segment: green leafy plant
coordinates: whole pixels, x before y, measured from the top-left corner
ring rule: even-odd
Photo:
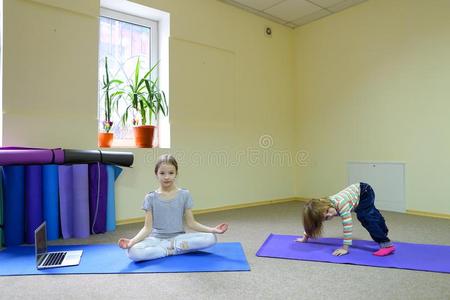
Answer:
[[[159,89],[159,83],[158,85],[159,77],[153,81],[151,80],[145,80],[145,83],[147,91],[147,104],[149,108],[148,113],[149,111],[149,117],[148,119],[151,123],[152,117],[152,113],[157,117],[160,111],[166,117],[168,113],[168,107],[166,97],[163,91]]]
[[[124,82],[117,79],[111,79],[108,67],[108,59],[109,58],[105,57],[105,73],[103,76],[103,85],[102,89],[104,93],[104,114],[103,127],[104,131],[108,133],[111,130],[113,123],[111,120],[111,114],[115,105],[117,111],[118,101],[124,93],[120,86]]]
[[[124,124],[128,121],[131,109],[133,116],[136,114],[140,116],[140,120],[134,117],[132,121],[134,126],[141,125],[151,125],[153,119],[158,117],[159,112],[166,116],[168,112],[168,107],[165,94],[162,90],[159,89],[158,82],[158,78],[154,80],[151,79],[151,74],[156,68],[158,64],[156,64],[147,72],[141,77],[139,76],[140,72],[140,59],[138,58],[135,69],[133,79],[131,80],[126,88],[126,96],[128,104],[122,117],[122,121]]]

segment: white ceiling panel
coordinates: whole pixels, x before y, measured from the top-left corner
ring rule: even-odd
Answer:
[[[318,11],[291,22],[292,23],[296,26],[300,26],[322,18],[331,14],[332,13],[324,9]]]
[[[252,8],[259,10],[263,10],[271,7],[281,2],[283,0],[234,0],[230,1],[233,2],[233,1],[246,6]],[[341,1],[343,0],[339,0]]]
[[[327,16],[368,0],[217,0],[234,6],[235,6],[254,14],[261,16],[265,18],[292,28],[297,27]]]
[[[268,9],[263,11],[270,14],[287,21],[292,21],[300,18],[304,16],[308,15],[321,9],[321,8],[305,0],[286,0]]]
[[[355,5],[363,2],[367,0],[344,0],[337,4],[328,8],[329,10],[333,12],[337,12],[345,9]]]
[[[326,8],[331,6],[336,5],[341,2],[346,1],[344,0],[311,0],[309,1],[323,8]]]

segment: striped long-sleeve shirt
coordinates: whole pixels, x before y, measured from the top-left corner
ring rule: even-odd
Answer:
[[[343,227],[343,245],[352,245],[352,233],[353,225],[351,212],[358,206],[360,198],[360,183],[356,183],[349,186],[343,190],[334,195],[328,197],[334,207],[341,218]]]

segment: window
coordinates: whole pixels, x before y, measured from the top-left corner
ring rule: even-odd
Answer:
[[[105,108],[105,93],[103,89],[103,79],[105,75],[105,61],[107,57],[109,78],[120,80],[123,84],[112,84],[112,86],[120,86],[124,88],[131,83],[134,79],[136,65],[139,59],[140,68],[139,75],[143,76],[153,66],[158,63],[158,67],[151,72],[152,79],[159,78],[161,67],[168,69],[166,61],[162,63],[159,56],[158,33],[158,22],[136,16],[102,8],[101,12],[99,34],[98,86],[98,126],[99,132],[104,132]],[[129,109],[128,121],[124,123],[121,119],[129,104],[124,93],[121,98],[116,96],[117,102],[111,112],[110,119],[112,123],[110,131],[114,134],[113,147],[134,147],[133,125],[132,120],[139,119],[139,114]],[[155,134],[154,145],[161,147],[169,147],[170,131],[168,125],[168,118],[159,114],[157,128]],[[160,88],[164,92],[168,103],[168,91],[161,86],[159,81]],[[153,117],[153,125],[157,119]]]

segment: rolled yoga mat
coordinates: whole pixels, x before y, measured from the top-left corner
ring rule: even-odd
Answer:
[[[8,248],[0,252],[0,275],[4,276],[13,275],[37,275],[60,274],[107,274],[130,273],[165,273],[188,272],[215,272],[238,271],[251,271],[244,252],[240,243],[218,243],[212,247],[196,252],[166,257],[160,259],[136,263],[130,260],[127,256],[125,250],[121,249],[115,244],[82,245],[72,246],[50,246],[49,251],[70,250],[83,250],[81,260],[78,266],[37,270],[35,264],[34,247],[28,246],[20,246]]]
[[[3,217],[3,169],[0,165],[0,248],[2,248],[4,244],[3,233],[3,224],[4,226]]]
[[[129,167],[133,164],[134,156],[132,152],[118,152],[98,150],[84,150],[68,149],[64,149],[64,163],[98,163],[113,164],[122,166]]]
[[[90,224],[91,233],[95,234],[102,233],[106,232],[106,218],[107,196],[107,178],[106,165],[99,163],[89,164],[89,202]]]
[[[4,188],[4,229],[4,240],[6,246],[12,246],[22,244],[24,241],[24,216],[25,206],[24,183],[24,166],[3,166],[3,186],[8,188]]]
[[[126,167],[130,167],[133,163],[134,159],[134,154],[131,152],[121,152],[105,151],[101,151],[102,158],[101,162],[105,164],[113,164],[122,166]]]
[[[89,237],[90,232],[89,219],[90,218],[89,211],[89,179],[88,164],[77,164],[72,166],[73,176],[73,217],[73,237],[78,238],[85,238]]]
[[[43,212],[42,189],[42,166],[38,165],[29,165],[25,167],[25,243],[34,244],[34,232],[37,227],[43,222]]]
[[[61,228],[62,235],[64,239],[73,238],[73,177],[72,166],[68,165],[62,165],[58,167],[59,196],[59,200]]]
[[[62,149],[49,149],[35,148],[13,147],[4,147],[0,149],[0,165],[15,165],[50,164],[54,163],[58,164],[63,163],[64,159],[64,153]]]
[[[64,239],[73,238],[85,238],[89,236],[90,232],[89,196],[89,181],[88,164],[78,164],[76,165],[69,165],[59,166],[59,183],[60,205],[61,225],[62,235]]]
[[[378,249],[378,244],[372,241],[354,240],[349,254],[341,256],[332,256],[334,250],[342,246],[342,239],[330,238],[322,238],[314,240],[310,240],[306,243],[301,243],[294,241],[299,236],[270,234],[256,254],[258,256],[265,257],[313,261],[370,266],[435,272],[450,273],[450,246],[393,242],[396,249],[393,254],[382,257],[374,256],[372,253]]]
[[[110,165],[106,165],[107,179],[107,201],[106,224],[106,231],[114,231],[116,227],[115,201],[115,182],[118,177],[121,173],[122,169],[116,166]]]
[[[46,222],[47,232],[47,236],[48,240],[54,240],[58,239],[60,235],[59,206],[59,195],[58,188],[59,190],[58,177],[58,165],[44,165],[42,170],[43,210],[43,217]]]

